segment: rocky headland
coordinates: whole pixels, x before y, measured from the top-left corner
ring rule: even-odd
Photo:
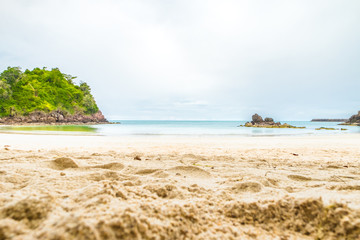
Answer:
[[[256,114],[255,113],[252,117],[252,121],[250,122],[246,122],[245,125],[241,125],[238,127],[249,127],[268,128],[294,128],[303,129],[306,127],[298,127],[290,125],[286,123],[282,124],[279,122],[274,122],[273,118],[266,117],[264,120],[260,115]]]
[[[84,124],[88,125],[93,124],[109,124],[109,123],[104,116],[101,111],[95,113],[90,115],[80,114],[67,114],[61,111],[55,111],[47,113],[40,111],[35,111],[26,116],[11,116],[0,118],[0,125],[79,125]]]
[[[338,124],[341,125],[345,125],[360,126],[360,110],[357,114],[353,115],[344,123]]]
[[[77,78],[61,72],[57,67],[50,70],[37,68],[29,70],[22,71],[20,67],[8,67],[6,70],[0,73],[0,125],[65,125],[92,124],[109,123],[100,110],[91,92],[90,86],[85,82],[81,81],[77,84],[74,80]]]

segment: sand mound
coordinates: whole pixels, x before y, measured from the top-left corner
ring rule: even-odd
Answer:
[[[174,167],[167,170],[169,172],[178,174],[189,177],[198,178],[210,178],[211,176],[212,175],[208,172],[204,170],[194,166],[176,166],[178,167]]]
[[[9,204],[10,205],[4,207],[1,211],[1,215],[15,220],[17,221],[21,221],[27,225],[31,228],[36,228],[41,221],[46,218],[48,214],[51,210],[51,205],[49,200],[42,200],[34,198],[27,198],[17,202]]]
[[[288,175],[287,177],[292,180],[297,181],[311,181],[312,179],[312,178],[299,175]]]
[[[51,162],[51,166],[55,169],[59,170],[63,170],[69,168],[78,168],[78,166],[76,162],[70,158],[62,157],[60,158],[58,158],[52,161]]]
[[[23,234],[26,232],[26,227],[21,224],[18,222],[12,219],[6,218],[8,219],[4,219],[0,220],[0,239],[5,240],[9,240],[14,238],[15,236]]]
[[[107,171],[103,173],[94,173],[89,175],[88,178],[90,180],[94,181],[111,180],[118,180],[122,177],[117,172],[111,171]]]
[[[142,175],[145,175],[152,174],[159,171],[161,169],[143,169],[138,171],[134,174]]]
[[[74,192],[74,193],[70,198],[77,202],[85,203],[86,202],[98,196],[104,195],[108,195],[114,198],[118,198],[127,199],[126,195],[128,195],[126,191],[123,187],[118,184],[111,181],[102,181],[104,182],[96,183],[92,184],[82,189],[80,189]]]
[[[198,160],[203,161],[201,160],[206,160],[206,158],[204,156],[192,154],[190,153],[186,154],[183,154],[182,157],[184,159],[194,160]]]
[[[175,205],[176,206],[162,206],[163,210],[159,207],[155,206],[151,206],[144,204],[143,208],[145,212],[139,213],[129,209],[120,209],[115,211],[110,215],[103,216],[102,219],[94,219],[88,222],[86,216],[70,216],[65,218],[55,219],[48,226],[44,227],[40,233],[36,235],[37,239],[63,240],[82,239],[107,239],[111,240],[120,239],[130,240],[135,239],[218,239],[210,234],[204,237],[194,237],[200,234],[206,232],[206,226],[203,225],[206,221],[196,216],[197,212],[193,207],[187,206],[187,207]],[[222,231],[221,236],[225,236],[223,227],[218,226],[219,232]],[[163,211],[163,216],[158,215]]]
[[[129,239],[165,239],[166,234],[163,233],[161,238],[159,234],[161,229],[149,229],[151,225],[149,219],[142,218],[130,213],[121,213],[123,214],[113,216],[110,220],[100,221],[94,224],[85,220],[81,217],[68,217],[55,222],[41,233],[37,235],[38,239],[64,240],[79,239]]]
[[[176,186],[167,184],[168,185],[162,186],[156,186],[150,185],[145,187],[145,189],[146,189],[153,193],[156,193],[158,197],[165,198],[173,198],[180,197],[182,196],[181,192],[178,191]]]
[[[152,175],[153,177],[158,178],[168,178],[169,176],[169,174],[167,172],[161,170],[154,172]]]
[[[113,170],[122,170],[125,166],[123,164],[116,162],[112,162],[114,163],[111,163],[100,165],[93,166],[92,168],[99,168]]]
[[[260,183],[254,182],[242,182],[244,183],[239,183],[234,186],[231,188],[231,192],[235,193],[250,192],[260,192],[262,188],[262,185]]]
[[[360,185],[343,185],[339,186],[333,186],[328,189],[335,190],[348,190],[352,191],[356,190],[360,190]]]
[[[101,239],[98,232],[94,228],[94,227],[81,217],[68,216],[63,218],[57,219],[49,226],[44,227],[42,231],[35,237],[38,239],[61,240],[68,240],[83,239],[81,240],[90,239]]]
[[[303,239],[307,236],[316,239],[357,239],[360,233],[360,213],[347,208],[347,205],[337,204],[326,207],[320,199],[309,199],[303,200],[287,199],[279,201],[257,202],[249,203],[236,201],[224,204],[207,205],[206,201],[195,203],[190,202],[186,204],[177,203],[168,199],[160,204],[150,204],[143,202],[140,208],[134,209],[119,206],[118,208],[103,212],[98,218],[94,218],[92,212],[84,212],[80,214],[71,214],[54,218],[45,224],[36,235],[37,239],[150,239],[257,239],[280,239],[267,235],[272,233],[279,234],[292,232],[304,236],[297,239]],[[246,230],[255,226],[257,228],[252,237],[245,237]],[[260,236],[261,230],[268,231],[264,238]],[[154,192],[162,187],[154,186]],[[171,191],[177,190],[170,185]]]
[[[336,204],[329,206],[324,206],[321,199],[309,199],[301,201],[297,201],[293,199],[289,199],[263,205],[255,202],[251,203],[237,202],[229,204],[225,207],[225,216],[235,218],[242,224],[260,224],[265,230],[272,231],[277,228],[294,231],[306,235],[310,235],[320,239],[327,238],[355,239],[360,236],[360,220],[359,222],[360,213],[351,211],[347,206],[340,204]]]

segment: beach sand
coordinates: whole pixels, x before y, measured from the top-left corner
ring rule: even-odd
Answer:
[[[200,137],[143,136],[121,137],[0,134],[0,239],[282,239],[360,239],[360,135],[351,134],[320,136],[286,137]]]

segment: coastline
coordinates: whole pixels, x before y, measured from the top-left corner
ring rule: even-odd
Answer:
[[[119,238],[139,238],[148,239],[153,237],[198,239],[205,238],[277,239],[282,238],[294,239],[335,238],[353,238],[360,230],[360,180],[359,176],[360,134],[350,134],[319,136],[244,137],[224,136],[211,137],[181,136],[88,136],[0,134],[0,207],[0,232],[15,239],[29,238],[46,239],[61,237],[68,239],[88,238],[93,239],[115,236]],[[12,211],[19,215],[8,215]],[[309,214],[307,209],[311,209],[313,215]]]
[[[109,122],[104,116],[100,110],[95,113],[91,114],[77,113],[73,114],[69,114],[59,110],[56,111],[53,111],[49,113],[46,113],[42,111],[36,111],[32,112],[25,116],[23,115],[15,115],[7,116],[0,118],[0,124],[7,125],[17,125],[21,126],[30,125],[28,126],[35,125],[84,125],[105,124]]]
[[[113,122],[107,121],[105,122],[62,122],[48,123],[44,122],[28,123],[16,123],[10,124],[0,123],[0,127],[5,126],[27,126],[71,126],[92,125],[111,124],[122,124],[119,122]]]
[[[332,148],[357,148],[360,144],[360,133],[345,133],[341,134],[331,133],[324,135],[293,135],[271,136],[256,136],[252,137],[233,135],[135,135],[113,136],[91,135],[92,136],[73,135],[69,136],[50,133],[44,136],[30,133],[26,134],[20,133],[14,134],[8,133],[0,133],[0,142],[11,145],[19,150],[24,149],[30,150],[33,148],[41,148],[44,144],[51,149],[57,149],[61,148],[72,149],[78,148],[91,150],[94,147],[103,151],[110,151],[113,149],[123,149],[127,147],[141,148],[144,144],[155,147],[172,144],[175,146],[183,144],[191,146],[196,145],[208,146],[212,148],[216,147],[236,149],[257,148],[265,149],[272,148],[277,148],[302,147],[319,149],[323,147]],[[31,144],[30,139],[35,139]],[[9,137],[15,135],[17,137]]]

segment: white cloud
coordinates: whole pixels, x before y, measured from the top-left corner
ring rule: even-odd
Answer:
[[[360,71],[358,67],[360,59],[360,32],[358,28],[360,21],[360,4],[357,0],[343,2],[332,0],[254,1],[216,0],[146,1],[136,0],[132,1],[58,0],[48,1],[0,0],[0,68],[4,69],[9,65],[29,68],[46,66],[59,67],[62,71],[77,76],[91,85],[98,103],[106,115],[122,118],[174,118],[245,119],[254,111],[264,112],[279,118],[283,118],[342,117],[349,115],[359,107],[358,91],[360,84]]]

